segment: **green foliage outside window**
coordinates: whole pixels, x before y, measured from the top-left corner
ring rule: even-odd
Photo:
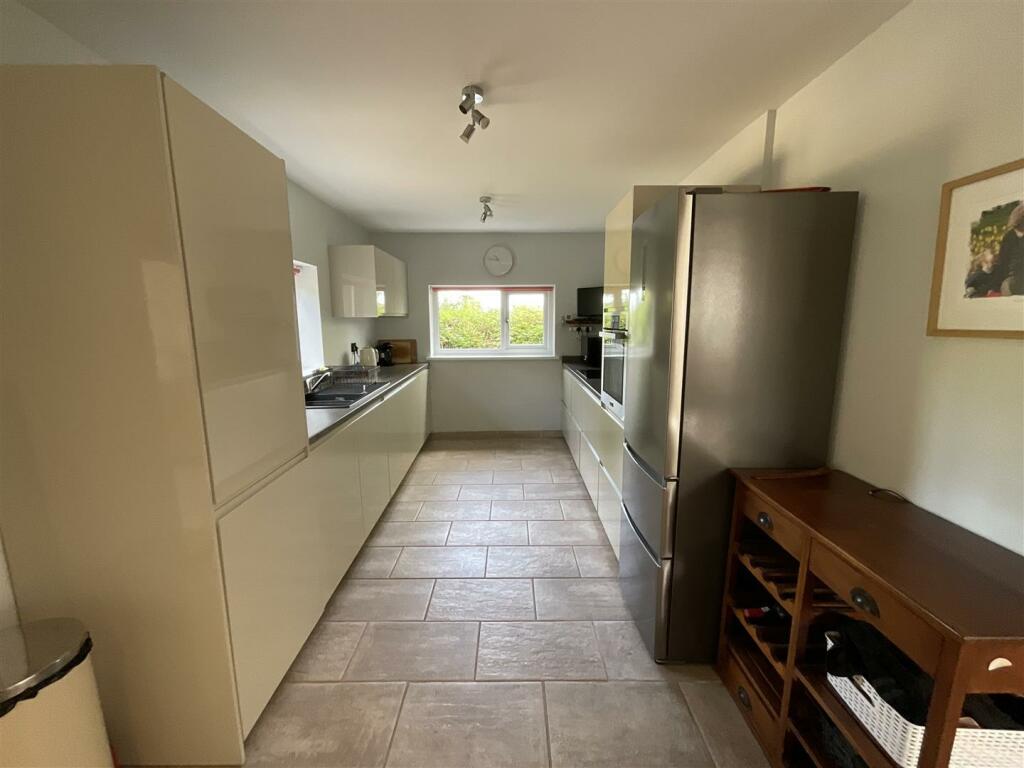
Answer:
[[[440,304],[438,311],[438,322],[441,345],[442,349],[496,349],[500,347],[500,312],[498,308],[484,309],[479,300],[470,296],[462,295],[459,301],[444,300]]]
[[[499,307],[486,308],[475,296],[463,294],[456,297],[444,297],[438,303],[438,329],[442,349],[499,349],[501,345],[501,316]],[[543,346],[545,329],[543,303],[539,307],[521,303],[512,303],[509,309],[509,345]]]
[[[520,305],[510,307],[509,318],[509,327],[510,345],[530,345],[541,346],[544,342],[544,315],[543,308]]]

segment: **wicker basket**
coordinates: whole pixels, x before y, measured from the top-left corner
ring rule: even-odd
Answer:
[[[848,678],[828,674],[827,678],[830,685],[873,738],[897,764],[905,768],[916,768],[926,728],[916,725],[906,720],[890,705],[880,697],[868,681],[860,676]],[[1021,768],[1024,764],[1024,731],[971,728],[959,728],[956,733],[949,768]],[[832,648],[833,640],[826,634],[827,647]]]

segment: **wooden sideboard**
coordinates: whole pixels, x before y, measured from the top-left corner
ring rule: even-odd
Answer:
[[[1024,558],[887,492],[840,471],[823,469],[806,471],[734,470],[735,493],[718,654],[718,670],[773,766],[829,768],[832,763],[822,750],[820,715],[825,715],[870,768],[893,768],[897,765],[854,717],[827,683],[824,661],[824,633],[839,614],[868,622],[935,680],[918,768],[946,768],[965,696],[972,693],[1024,693]],[[784,609],[781,620],[759,627],[739,609],[769,598]]]

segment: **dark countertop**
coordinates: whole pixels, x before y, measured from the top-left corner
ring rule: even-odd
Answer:
[[[370,382],[384,382],[390,385],[378,390],[373,397],[355,407],[349,408],[306,408],[306,416],[308,439],[313,444],[324,437],[335,428],[390,393],[398,385],[420,371],[428,368],[428,363],[401,364],[370,369],[366,380]]]
[[[576,356],[563,356],[561,359],[564,367],[577,377],[583,384],[587,385],[599,399],[601,395],[600,388],[600,364],[595,365],[590,363],[584,362],[582,357]]]

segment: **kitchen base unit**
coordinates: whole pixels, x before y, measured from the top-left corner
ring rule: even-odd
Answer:
[[[589,497],[593,504],[615,555],[619,557],[621,505],[622,457],[623,429],[619,422],[601,402],[597,393],[570,363],[562,368],[562,411],[561,415],[562,433]]]
[[[420,370],[381,398],[334,428],[315,443],[308,458],[282,474],[222,518],[218,524],[228,612],[243,734],[248,734],[321,615],[327,603],[388,502],[426,439],[427,370]]]

